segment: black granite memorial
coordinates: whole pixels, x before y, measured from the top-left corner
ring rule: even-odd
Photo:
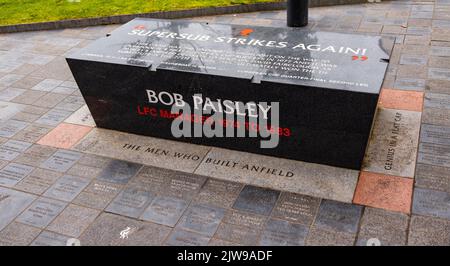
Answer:
[[[232,149],[310,162],[355,169],[360,169],[371,129],[380,90],[393,44],[393,40],[374,36],[355,35],[297,29],[202,23],[177,20],[135,19],[102,38],[68,56],[67,61],[77,83],[98,127],[144,135]],[[216,112],[224,112],[235,117],[236,121],[229,125],[227,118],[220,122],[235,130],[244,129],[247,133],[259,130],[259,124],[250,123],[250,118],[266,119],[272,133],[279,137],[278,147],[268,149],[260,147],[260,141],[265,137],[174,137],[171,130],[172,122],[184,116],[170,114],[172,105],[190,105],[193,111],[213,105]],[[279,122],[271,121],[273,111],[270,107],[272,102],[279,102]],[[190,116],[189,123],[201,125],[208,115],[198,117]],[[245,123],[236,123],[243,118]]]

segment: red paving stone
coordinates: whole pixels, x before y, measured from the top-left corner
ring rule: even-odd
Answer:
[[[421,112],[423,107],[423,102],[424,94],[423,92],[388,89],[382,88],[378,104],[381,107],[391,109],[398,109],[403,110],[416,111]]]
[[[354,198],[353,203],[368,206],[406,213],[410,213],[413,185],[413,179],[368,172],[361,171]]]
[[[50,146],[59,148],[68,149],[70,148],[82,138],[93,128],[85,126],[63,123],[62,123],[55,128],[37,142],[38,144]]]

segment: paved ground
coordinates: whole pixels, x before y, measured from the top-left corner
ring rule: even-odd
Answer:
[[[361,172],[162,140],[97,129],[64,60],[64,55],[87,44],[118,26],[109,26],[0,35],[0,245],[65,245],[68,238],[79,238],[82,245],[162,245],[259,245],[366,245],[368,239],[377,238],[384,245],[450,245],[450,0],[422,0],[418,1],[389,1],[377,4],[316,8],[311,9],[309,28],[320,30],[390,35],[397,38],[381,97],[374,130]],[[285,12],[278,11],[199,18],[195,20],[258,25],[284,26]],[[264,167],[278,169],[271,174],[255,170]],[[146,153],[137,152],[136,146],[146,149]]]

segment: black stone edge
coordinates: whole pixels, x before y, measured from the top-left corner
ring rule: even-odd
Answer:
[[[8,33],[28,31],[49,30],[54,30],[68,28],[82,27],[102,25],[113,24],[120,24],[125,23],[137,17],[152,18],[169,19],[219,15],[262,11],[281,10],[286,9],[286,1],[280,1],[278,2],[273,2],[249,4],[237,5],[218,7],[210,7],[193,9],[145,13],[89,18],[75,19],[45,22],[12,25],[0,26],[0,34],[4,33]],[[310,0],[310,7],[337,5],[350,4],[367,3],[367,0]]]

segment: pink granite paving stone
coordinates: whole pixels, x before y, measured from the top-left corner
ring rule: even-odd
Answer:
[[[92,128],[90,127],[72,124],[65,123],[61,123],[61,124],[51,131],[37,142],[38,144],[50,146],[59,148],[68,149],[72,147],[75,144],[89,132]]]

